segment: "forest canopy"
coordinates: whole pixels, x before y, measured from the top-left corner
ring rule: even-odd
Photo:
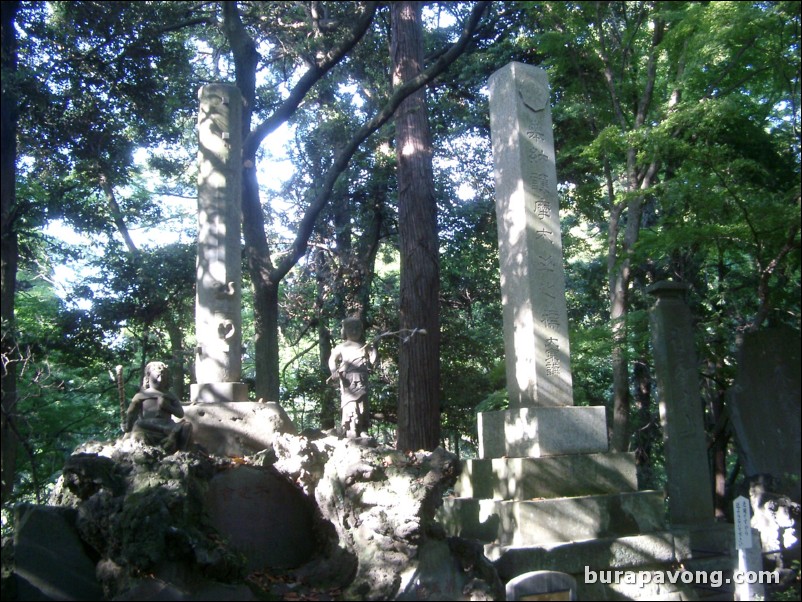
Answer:
[[[737,474],[737,457],[726,421],[725,393],[734,380],[738,347],[745,333],[781,325],[800,330],[800,3],[792,2],[428,2],[419,7],[423,59],[416,76],[396,79],[398,29],[389,2],[2,2],[2,386],[3,504],[43,498],[76,444],[121,435],[121,406],[135,394],[146,362],[157,359],[171,364],[176,395],[184,401],[193,378],[198,89],[210,81],[236,84],[244,97],[243,276],[243,368],[254,399],[279,400],[300,429],[332,428],[339,411],[336,390],[326,384],[328,359],[345,317],[360,316],[369,338],[377,337],[381,362],[371,376],[372,435],[393,446],[411,427],[403,418],[415,402],[403,388],[406,315],[414,306],[423,320],[436,308],[436,369],[411,375],[434,385],[437,443],[465,457],[476,453],[476,412],[506,407],[494,189],[486,83],[491,74],[513,60],[541,66],[551,84],[575,402],[608,407],[611,449],[637,452],[642,487],[657,487],[664,476],[648,327],[649,285],[665,278],[688,283],[719,511],[723,506],[725,480]],[[399,115],[420,90],[428,120],[437,302],[404,301],[407,175],[398,166]]]

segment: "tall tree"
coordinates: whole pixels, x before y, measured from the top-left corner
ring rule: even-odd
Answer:
[[[424,90],[419,90],[402,101],[395,115],[398,194],[398,213],[401,272],[400,309],[400,326],[404,333],[422,329],[423,335],[411,335],[402,345],[399,352],[398,450],[434,449],[439,443],[440,434],[439,277],[439,243],[437,229],[437,207],[434,189],[432,162],[432,144]],[[398,87],[418,76],[423,70],[423,31],[420,2],[402,1],[391,4],[393,84]]]
[[[2,2],[2,105],[0,109],[1,132],[0,137],[0,222],[0,303],[0,350],[2,361],[0,376],[0,387],[2,398],[0,421],[0,435],[2,439],[2,458],[0,462],[2,469],[2,502],[5,503],[12,491],[16,472],[16,457],[18,442],[15,421],[17,397],[14,312],[17,270],[19,255],[16,218],[17,212],[15,189],[16,184],[17,136],[17,37],[15,27],[15,19],[19,6],[19,2]]]
[[[613,337],[613,415],[611,448],[616,451],[627,451],[630,433],[629,422],[631,399],[629,384],[629,360],[627,352],[627,313],[630,307],[628,296],[632,278],[632,254],[639,239],[643,209],[647,199],[647,192],[654,183],[660,164],[656,157],[643,158],[636,144],[628,144],[626,150],[625,174],[622,180],[623,194],[617,200],[613,191],[613,179],[608,179],[609,200],[611,205],[608,226],[608,281],[610,300],[610,315]],[[621,89],[631,83],[626,81],[621,62],[615,63],[610,48],[611,40],[619,40],[622,32],[618,31],[618,14],[606,20],[597,4],[596,29],[598,40],[598,54],[603,66],[604,77],[615,117],[616,127],[621,131],[638,135],[647,124],[647,118],[652,114],[660,45],[665,29],[665,22],[658,13],[629,15],[624,12],[623,17],[642,22],[652,33],[644,51],[645,68],[639,82],[629,89]],[[630,69],[628,53],[623,49],[623,69]],[[628,34],[634,38],[637,30]]]

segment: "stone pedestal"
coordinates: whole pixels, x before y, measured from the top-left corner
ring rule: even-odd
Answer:
[[[237,382],[210,382],[190,385],[190,397],[193,402],[198,403],[217,403],[235,401],[248,401],[248,388],[245,383]]]
[[[576,541],[596,538],[639,534],[662,530],[666,527],[664,519],[663,494],[658,491],[651,491],[530,500],[445,499],[441,519],[448,532],[487,543],[486,550],[489,556],[501,546],[531,546],[546,543]]]
[[[605,409],[601,406],[586,407],[580,406],[563,407],[526,407],[502,411],[478,413],[479,458],[522,457],[536,457],[567,454],[606,452],[608,448]]]
[[[281,406],[273,401],[268,403],[242,401],[238,402],[200,403],[184,407],[185,413],[184,418],[193,425],[193,441],[209,453],[226,457],[233,457],[251,455],[263,450],[272,448],[275,437],[282,433],[296,434],[295,426]]]
[[[457,496],[481,499],[510,500],[525,500],[537,498],[560,498],[637,491],[637,475],[634,453],[602,453],[598,454],[575,454],[544,457],[479,459],[463,461],[461,473],[454,487]]]

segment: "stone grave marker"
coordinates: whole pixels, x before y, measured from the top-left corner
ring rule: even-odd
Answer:
[[[735,546],[738,551],[738,569],[742,575],[756,574],[763,569],[763,563],[759,545],[755,545],[751,523],[751,514],[750,501],[746,497],[740,496],[733,501],[733,510],[735,541]],[[746,579],[737,585],[738,600],[764,600],[765,589],[761,582],[751,583]]]

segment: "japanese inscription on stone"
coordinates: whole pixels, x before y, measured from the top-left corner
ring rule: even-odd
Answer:
[[[496,206],[498,222],[508,388],[511,407],[542,406],[561,406],[573,404],[566,304],[555,163],[547,78],[543,69],[518,63],[512,63],[490,77],[490,108],[496,187]]]

